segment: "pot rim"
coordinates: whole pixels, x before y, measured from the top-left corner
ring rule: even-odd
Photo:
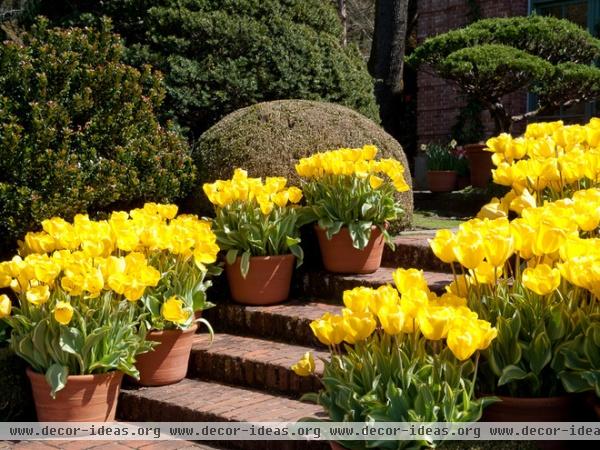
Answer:
[[[326,231],[326,229],[319,226],[316,222],[313,226],[314,229],[316,230],[320,230],[324,232]],[[380,228],[380,225],[374,224],[371,226],[371,230],[378,229]],[[390,224],[386,221],[383,225],[386,230],[388,229],[389,225]],[[340,231],[344,229],[348,229],[348,226],[342,226],[340,229]]]
[[[189,334],[196,331],[198,327],[197,323],[194,323],[191,327],[185,330],[178,329],[156,330],[152,330],[148,331],[147,336],[151,334],[154,336],[158,336],[174,334],[179,334],[183,335],[185,334]]]
[[[95,374],[75,375],[68,375],[67,378],[68,379],[80,381],[90,381],[99,379],[103,379],[116,377],[123,376],[123,372],[116,369],[108,372]],[[39,379],[42,378],[45,382],[45,375],[35,371],[29,365],[26,369],[26,373],[31,379],[35,378]]]
[[[532,403],[544,401],[557,401],[567,399],[571,399],[580,397],[580,393],[567,393],[560,395],[554,396],[534,397],[509,396],[486,393],[480,393],[479,396],[482,397],[496,397],[502,401],[511,401],[532,402]]]

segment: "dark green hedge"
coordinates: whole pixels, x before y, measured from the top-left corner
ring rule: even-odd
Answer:
[[[147,67],[141,71],[122,63],[123,47],[117,37],[104,26],[102,31],[94,32],[78,29],[57,30],[47,28],[47,23],[39,22],[20,42],[7,41],[0,46],[0,251],[8,251],[26,231],[35,228],[42,219],[55,215],[70,217],[79,212],[92,212],[141,203],[146,200],[166,201],[185,195],[191,187],[194,177],[194,170],[187,142],[182,136],[161,126],[154,111],[160,107],[164,94],[161,78]]]
[[[0,420],[5,421],[26,421],[35,419],[35,412],[31,392],[30,384],[25,373],[26,363],[6,347],[0,346]]]
[[[229,112],[261,101],[292,98],[329,101],[350,107],[377,121],[378,113],[373,94],[373,83],[356,46],[341,47],[340,42],[341,30],[338,17],[332,2],[319,0],[108,0],[101,2],[85,0],[59,0],[51,2],[40,2],[39,13],[46,15],[58,25],[97,25],[101,15],[112,16],[116,29],[126,41],[128,61],[135,65],[149,63],[164,73],[167,87],[166,107],[169,115],[198,135]]]

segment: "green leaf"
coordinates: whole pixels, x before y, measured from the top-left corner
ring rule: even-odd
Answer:
[[[56,392],[60,391],[66,386],[68,373],[68,369],[66,366],[54,363],[46,370],[45,376],[46,380],[51,388],[51,394],[52,398],[56,398]]]
[[[242,276],[245,279],[249,271],[250,267],[250,257],[251,255],[249,251],[247,251],[242,254],[240,262],[240,268]]]
[[[504,368],[500,377],[498,381],[498,386],[501,386],[513,381],[521,380],[527,377],[529,374],[519,367],[511,365],[504,367]]]
[[[237,258],[238,254],[238,249],[234,248],[230,249],[229,249],[226,254],[226,262],[230,265],[234,264]]]
[[[300,245],[297,245],[289,247],[290,252],[296,257],[296,267],[298,267],[302,265],[304,257],[304,253],[302,247],[298,246]]]
[[[552,357],[552,350],[550,341],[547,335],[543,330],[534,337],[529,350],[529,364],[531,369],[534,374],[540,374],[542,370],[550,361]]]

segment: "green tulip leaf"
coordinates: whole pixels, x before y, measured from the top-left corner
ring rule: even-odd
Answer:
[[[45,378],[47,382],[51,388],[51,393],[52,398],[56,398],[56,393],[64,388],[67,382],[67,377],[69,373],[67,367],[57,363],[50,365],[45,374]]]

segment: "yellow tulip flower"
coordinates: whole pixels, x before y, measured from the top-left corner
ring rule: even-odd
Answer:
[[[289,201],[294,204],[299,203],[303,196],[302,190],[294,186],[293,186],[289,188],[288,189]]]
[[[467,324],[464,324],[460,326],[453,325],[448,331],[446,342],[448,347],[459,360],[463,361],[471,357],[475,351],[476,352],[481,341],[478,329]]]
[[[455,256],[460,264],[469,269],[474,269],[481,264],[485,256],[483,242],[479,234],[467,231],[462,233],[462,229],[457,236],[457,244],[453,247]]]
[[[26,299],[34,305],[39,306],[47,302],[50,296],[49,286],[45,285],[37,285],[39,286],[30,287],[26,292]]]
[[[377,189],[384,183],[384,179],[375,175],[371,175],[369,178],[369,183],[371,188],[373,189]]]
[[[407,293],[410,289],[417,289],[425,291],[429,290],[427,281],[425,279],[423,271],[412,268],[408,269],[398,268],[392,274],[396,287],[401,294]]]
[[[456,244],[454,233],[452,231],[445,229],[441,229],[436,232],[434,239],[428,241],[433,252],[439,259],[446,263],[452,263],[456,261],[456,258],[452,247]]]
[[[357,312],[364,312],[368,311],[371,300],[376,294],[374,290],[370,288],[360,286],[351,290],[347,290],[343,292],[343,302],[346,307],[352,311]]]
[[[403,310],[408,316],[415,317],[417,316],[419,310],[427,306],[429,302],[428,292],[418,288],[413,288],[408,290],[402,295],[400,304]]]
[[[533,268],[528,268],[523,271],[522,277],[522,281],[525,286],[539,295],[546,295],[557,289],[560,284],[561,277],[559,269],[555,268],[552,268],[546,264],[541,264]]]
[[[444,338],[447,336],[450,324],[453,317],[453,308],[442,306],[427,306],[429,307],[419,309],[417,316],[418,325],[421,332],[426,339],[433,340],[439,340]]]
[[[311,352],[306,352],[302,358],[295,364],[290,367],[294,372],[296,374],[300,376],[309,376],[315,372],[315,363],[314,358]]]
[[[57,301],[53,311],[55,320],[62,325],[68,325],[70,322],[74,313],[73,308],[69,302]]]
[[[334,316],[329,313],[325,313],[320,319],[315,320],[310,323],[310,327],[313,333],[318,340],[325,345],[336,345],[340,343],[344,340],[345,334],[342,317],[338,316]]]
[[[12,303],[10,299],[7,295],[3,294],[1,295],[0,296],[0,319],[4,318],[5,317],[9,317],[11,314],[12,307]]]
[[[176,296],[172,296],[164,302],[161,308],[161,314],[164,319],[168,321],[172,322],[176,324],[183,324],[190,319],[191,311],[185,309],[183,301]]]
[[[386,305],[379,309],[377,316],[384,332],[390,335],[396,335],[403,332],[405,324],[405,314],[398,304],[394,305]]]
[[[373,316],[370,312],[354,312],[345,308],[343,311],[343,325],[346,333],[344,340],[350,344],[356,343],[365,339],[371,335],[377,326],[377,323]]]

